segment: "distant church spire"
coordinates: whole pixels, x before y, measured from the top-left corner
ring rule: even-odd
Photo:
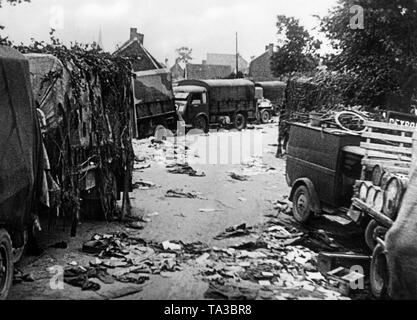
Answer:
[[[102,28],[100,27],[99,31],[98,40],[97,44],[100,49],[104,50],[103,46],[102,37]]]

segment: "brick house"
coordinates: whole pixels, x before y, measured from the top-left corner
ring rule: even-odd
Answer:
[[[272,73],[271,68],[271,58],[273,54],[274,50],[274,44],[269,44],[266,48],[264,53],[256,58],[250,63],[249,70],[249,78],[255,81],[264,81],[276,79]]]
[[[225,65],[230,66],[231,70],[229,74],[236,71],[236,55],[234,54],[225,54],[211,53],[207,53],[207,58],[206,63],[209,65]],[[243,73],[243,74],[247,74],[249,65],[247,61],[239,54],[238,55],[238,63],[239,71]]]
[[[114,52],[115,55],[119,55],[131,57],[138,59],[134,63],[133,67],[136,72],[163,68],[162,64],[157,61],[143,46],[144,40],[144,35],[137,32],[137,28],[130,28],[130,38],[119,48]]]
[[[215,65],[209,64],[205,61],[201,64],[186,64],[186,78],[189,79],[207,80],[208,79],[223,79],[227,77],[232,73],[232,69],[230,65]]]

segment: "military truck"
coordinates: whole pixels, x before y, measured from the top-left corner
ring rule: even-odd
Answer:
[[[188,126],[200,129],[207,133],[210,125],[226,125],[233,124],[236,129],[241,130],[246,128],[248,122],[256,119],[256,110],[255,87],[254,83],[248,80],[242,79],[236,79],[232,80],[186,80],[179,82],[179,86],[174,88],[175,96],[175,101],[180,114]]]
[[[171,73],[165,69],[154,69],[154,70],[135,72],[133,78],[132,82],[134,102],[134,114],[135,122],[134,126],[137,138],[141,138],[153,135],[160,129],[167,128],[171,130],[176,130],[177,121],[179,120],[175,104],[174,95],[172,84]]]
[[[129,111],[129,105],[124,106],[121,111],[112,109],[118,107],[114,99],[106,99],[106,95],[102,92],[101,83],[98,75],[89,70],[81,70],[69,60],[65,62],[50,54],[34,53],[29,53],[25,55],[29,62],[34,97],[36,105],[44,115],[46,124],[44,131],[46,149],[50,160],[50,170],[51,176],[61,188],[57,202],[49,209],[56,211],[56,216],[72,217],[72,229],[71,234],[75,236],[75,229],[82,212],[84,218],[105,219],[113,215],[117,209],[116,201],[121,199],[121,192],[127,192],[125,178],[130,179],[126,170],[128,154],[133,152],[129,146],[123,140],[122,135],[129,135],[129,127],[125,131],[120,121],[121,113]],[[75,87],[73,84],[75,74],[79,82]],[[126,91],[130,88],[120,88],[120,92]]]
[[[24,247],[27,241],[27,231],[33,224],[34,217],[37,213],[39,205],[38,200],[42,198],[42,181],[43,174],[42,139],[32,93],[29,72],[29,66],[25,57],[15,50],[4,46],[0,46],[0,108],[1,112],[0,123],[0,300],[6,299],[13,281],[14,263],[18,261],[22,255]]]
[[[279,112],[283,106],[285,98],[286,83],[279,81],[265,81],[263,82],[255,82],[256,98],[258,102],[258,109],[259,117],[262,123],[266,123],[270,121],[271,117]]]

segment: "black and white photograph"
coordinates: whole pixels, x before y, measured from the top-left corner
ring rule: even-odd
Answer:
[[[215,318],[225,316],[254,319],[267,310],[256,302],[275,309],[286,301],[374,301],[417,300],[417,1],[413,0],[86,0],[0,0],[0,300],[155,301],[162,303],[148,309],[155,318]]]

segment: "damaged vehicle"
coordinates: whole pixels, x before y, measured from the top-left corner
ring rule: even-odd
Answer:
[[[14,265],[21,257],[28,238],[28,231],[32,226],[40,205],[37,200],[43,198],[42,191],[43,172],[42,139],[36,109],[33,101],[28,62],[22,54],[8,47],[0,46],[0,106],[2,115],[0,119],[0,213],[0,300],[6,299],[13,281]]]
[[[129,125],[132,100],[129,87],[120,87],[116,93],[108,88],[102,88],[110,81],[102,81],[98,72],[88,66],[84,66],[78,60],[78,65],[71,60],[63,60],[53,55],[44,53],[27,53],[26,56],[29,61],[33,90],[37,105],[45,120],[44,135],[46,149],[50,162],[48,175],[49,191],[53,193],[48,208],[48,220],[62,218],[71,220],[71,235],[75,236],[77,224],[81,216],[86,219],[108,219],[118,214],[117,201],[121,199],[121,193],[124,192],[124,200],[129,197],[125,195],[132,190],[131,181],[133,150]],[[130,79],[128,73],[125,78]]]

